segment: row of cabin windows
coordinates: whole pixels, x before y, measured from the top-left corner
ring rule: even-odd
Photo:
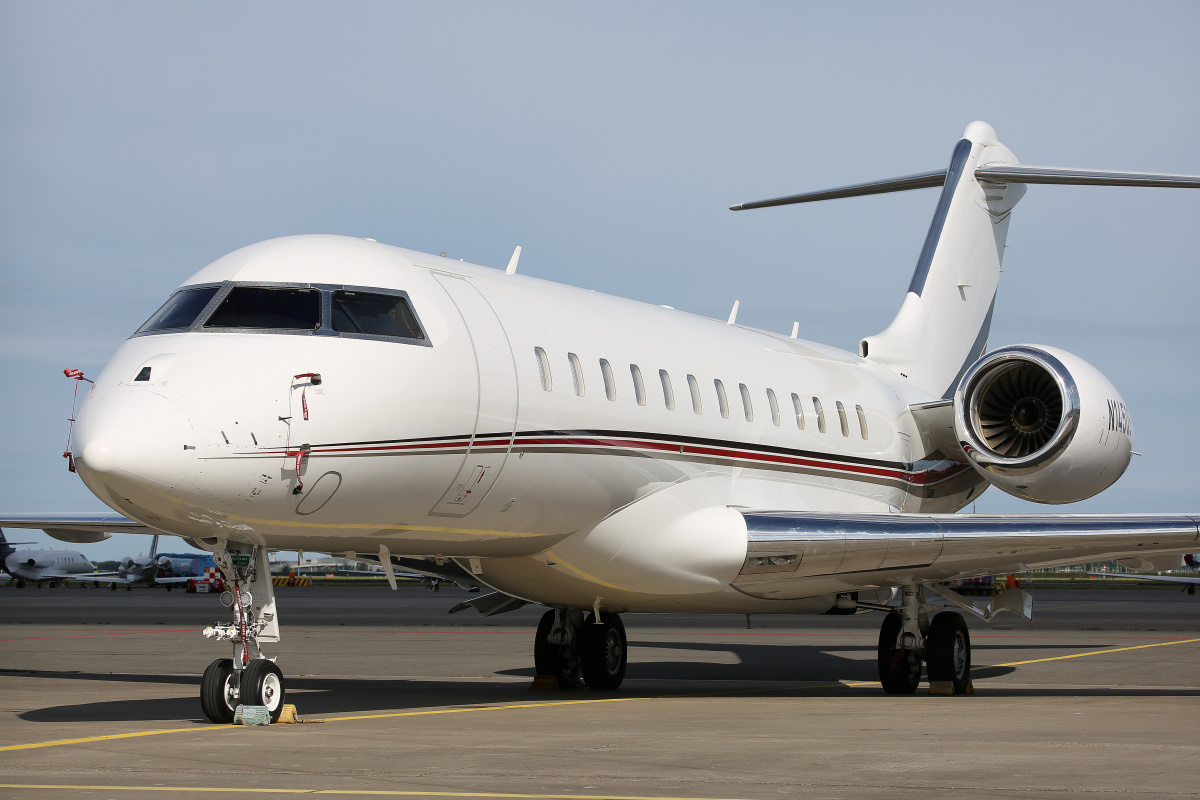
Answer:
[[[549,392],[553,389],[552,375],[548,355],[542,347],[534,347],[542,390]],[[575,353],[568,353],[568,361],[575,395],[582,397],[586,392],[586,383],[581,361]],[[599,363],[606,396],[609,401],[617,400],[616,378],[609,360],[601,358]],[[642,372],[637,364],[629,364],[636,402],[641,406],[647,405],[647,394]],[[667,371],[660,369],[658,373],[665,407],[674,411],[676,406],[673,384]],[[694,375],[688,374],[686,378],[692,407],[695,414],[703,414],[703,404],[700,385]],[[719,379],[714,379],[714,389],[721,418],[730,418],[730,406],[724,383]],[[739,383],[738,389],[746,422],[754,422],[755,414],[750,389],[743,383]],[[772,423],[776,427],[781,426],[781,412],[779,400],[773,389],[767,387],[766,396]],[[790,398],[798,430],[806,430],[806,414],[799,394],[791,393]],[[818,432],[825,433],[827,428],[825,412],[820,399],[814,396],[812,400]],[[850,428],[846,409],[841,401],[835,401],[841,435],[848,437]],[[855,405],[860,435],[863,440],[868,439],[868,427],[865,413],[861,405]]]

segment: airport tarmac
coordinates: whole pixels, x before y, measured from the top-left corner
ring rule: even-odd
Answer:
[[[1109,796],[1195,797],[1200,794],[1200,600],[1170,587],[1037,590],[1034,622],[1006,615],[991,625],[972,621],[975,694],[955,697],[884,695],[873,679],[879,615],[804,617],[730,616],[625,615],[631,660],[625,684],[617,692],[531,691],[533,628],[542,609],[531,606],[494,618],[444,612],[468,594],[452,587],[435,594],[419,587],[319,587],[278,589],[284,641],[271,649],[288,678],[288,698],[311,723],[253,728],[212,725],[202,720],[197,697],[200,671],[229,648],[201,638],[200,627],[225,617],[216,597],[158,590],[0,589],[0,798],[276,796],[299,794],[450,798],[746,798],[890,798],[933,792],[1024,797]]]

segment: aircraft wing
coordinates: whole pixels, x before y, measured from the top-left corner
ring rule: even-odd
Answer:
[[[794,512],[741,510],[747,526],[748,556],[733,585],[744,593],[763,598],[786,599],[810,596],[816,591],[852,591],[858,588],[895,586],[907,582],[928,583],[985,574],[1010,574],[1034,569],[1157,554],[1193,552],[1200,537],[1200,514],[1124,515],[1064,514],[1053,515],[911,514],[818,514]]]
[[[1200,575],[1196,576],[1173,576],[1151,575],[1128,573],[1087,573],[1089,576],[1105,578],[1130,579],[1135,579],[1178,583],[1185,584],[1200,585]]]
[[[156,529],[111,511],[103,512],[74,512],[9,514],[0,519],[0,527],[35,529],[41,529],[48,535],[58,540],[77,544],[98,542],[107,538],[113,533],[161,533]]]

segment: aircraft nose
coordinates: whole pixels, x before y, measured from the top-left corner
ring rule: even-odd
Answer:
[[[187,414],[173,401],[155,392],[140,389],[124,393],[116,393],[94,400],[85,410],[75,442],[76,466],[86,483],[131,480],[140,483],[149,482],[172,490],[185,478],[194,460],[195,446],[193,427]]]

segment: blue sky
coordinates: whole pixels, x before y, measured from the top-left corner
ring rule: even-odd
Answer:
[[[944,167],[965,123],[986,119],[1024,163],[1198,174],[1200,4],[1191,3],[640,4],[426,3],[33,3],[2,1],[0,13],[0,257],[7,289],[0,301],[0,353],[4,374],[0,511],[97,510],[99,506],[61,459],[72,388],[62,367],[97,372],[117,346],[192,272],[228,251],[273,236],[316,231],[354,235],[503,268],[515,244],[523,245],[521,272],[721,318],[740,299],[739,322],[786,332],[799,319],[801,336],[848,348],[888,324],[907,286],[938,193],[929,190],[735,214],[725,209],[738,202]],[[1200,433],[1190,412],[1200,393],[1199,257],[1195,243],[1200,191],[1034,186],[1014,213],[990,346],[1033,341],[1063,347],[1094,363],[1121,389],[1134,417],[1139,452],[1125,478],[1097,498],[1058,511],[1200,511]],[[120,537],[82,550],[102,559],[146,550],[147,539]],[[989,490],[978,511],[1052,511]]]

